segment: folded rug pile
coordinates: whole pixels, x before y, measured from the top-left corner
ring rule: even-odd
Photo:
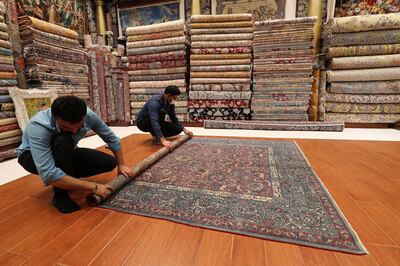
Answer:
[[[126,29],[127,41],[127,55],[124,59],[128,66],[129,70],[129,81],[131,104],[131,117],[134,122],[136,117],[141,108],[151,96],[162,93],[167,85],[173,85],[178,86],[181,91],[181,95],[175,103],[177,116],[179,120],[185,122],[188,120],[187,115],[187,88],[186,77],[188,72],[187,63],[187,55],[186,51],[189,44],[187,33],[187,26],[185,20],[167,22],[151,25],[132,27]]]
[[[8,92],[10,88],[14,88],[17,84],[16,77],[17,77],[14,65],[14,59],[12,55],[11,45],[8,32],[8,29],[3,12],[5,9],[3,3],[0,2],[0,77],[0,161],[7,159],[16,157],[15,149],[21,141],[21,135],[22,133],[18,125],[15,113],[15,106]]]
[[[27,16],[23,16],[18,18],[22,43],[26,66],[26,74],[30,89],[31,88],[49,89],[56,90],[59,95],[74,95],[83,99],[92,107],[91,95],[89,81],[89,72],[87,51],[80,46],[78,39],[78,33],[67,28],[31,17]]]
[[[326,83],[321,84],[320,106],[324,112],[325,121],[359,122],[374,123],[387,123],[400,121],[400,14],[384,14],[379,15],[358,16],[337,18],[330,19],[325,27],[323,51],[327,54],[327,71],[322,73],[322,78]]]
[[[205,120],[237,120],[250,119],[251,77],[251,69],[253,28],[252,14],[233,14],[231,15],[195,15],[191,17],[191,44],[190,67],[190,85],[188,113],[191,121],[202,122]]]
[[[255,22],[254,30],[253,48],[254,52],[253,77],[253,92],[251,105],[253,113],[253,120],[308,120],[308,112],[311,92],[312,80],[313,82],[312,73],[313,53],[312,49],[313,39],[313,27],[316,21],[316,17],[307,17],[303,18],[272,20]]]

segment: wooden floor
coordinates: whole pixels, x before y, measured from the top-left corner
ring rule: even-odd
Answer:
[[[83,206],[81,211],[66,215],[59,214],[49,203],[52,195],[50,187],[44,187],[37,176],[30,175],[0,187],[0,265],[88,265],[257,265],[400,265],[400,142],[348,141],[326,140],[297,140],[314,169],[320,177],[368,250],[370,255],[353,255],[248,237],[198,228],[162,220],[142,217],[99,208],[88,207],[85,203],[85,193],[73,193],[73,197]],[[122,140],[126,159],[131,166],[155,151],[160,147],[150,145],[150,136],[136,135]],[[91,178],[104,182],[115,176],[115,172]]]

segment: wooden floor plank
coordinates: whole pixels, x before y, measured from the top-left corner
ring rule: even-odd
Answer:
[[[350,266],[361,265],[366,266],[379,265],[373,256],[369,255],[370,256],[364,255],[355,255],[337,252],[335,255],[338,260],[342,266]]]
[[[387,247],[376,245],[367,245],[368,250],[370,251],[375,260],[379,265],[386,266],[398,266],[400,263],[400,248],[396,247]]]
[[[136,247],[139,246],[145,237],[149,226],[153,222],[152,219],[135,216],[132,216],[130,220],[114,238],[105,247],[101,252],[89,265],[122,265],[125,260]]]
[[[39,176],[35,175],[29,175],[21,179],[27,179],[19,182],[20,179],[15,180],[0,187],[3,192],[0,192],[2,198],[12,199],[14,203],[22,200],[35,194],[40,190],[44,188],[44,186]],[[0,209],[11,206],[10,204],[0,200]],[[5,186],[5,188],[2,187]]]
[[[41,208],[44,210],[38,212],[34,215],[28,218],[22,223],[6,234],[0,237],[0,254],[1,254],[11,249],[15,246],[23,241],[39,230],[46,227],[49,224],[53,222],[58,215],[58,211],[53,208]],[[25,255],[27,254],[20,253],[19,254]]]
[[[261,266],[268,265],[266,259],[265,253],[264,240],[239,235],[235,235],[234,238],[232,260],[232,266]]]
[[[200,266],[206,265],[213,266],[218,266],[231,265],[232,254],[233,248],[234,234],[214,231],[212,230],[204,230],[200,245],[195,258],[195,265]]]
[[[58,262],[65,265],[88,265],[101,251],[110,241],[127,223],[131,219],[131,215],[124,213],[114,212],[107,217],[93,230],[69,252],[62,258]],[[83,249],[85,252],[81,253]]]
[[[200,245],[200,244],[204,230],[199,228],[183,225],[177,226],[177,228],[172,238],[168,249],[164,250],[161,254],[162,259],[160,264],[167,266],[178,266],[193,265],[196,253]]]
[[[13,202],[13,204],[9,204],[11,205],[0,210],[0,222],[2,222],[4,220],[8,219],[12,216],[13,216],[20,212],[29,208],[31,201],[32,200],[28,197],[18,202]]]
[[[47,208],[49,208],[49,203],[44,201],[32,199],[30,206],[30,207],[25,210],[26,211],[19,212],[15,215],[10,216],[8,219],[3,220],[0,224],[0,237],[19,227],[32,217],[43,211]]]
[[[11,251],[31,257],[38,252],[44,246],[63,232],[67,230],[73,224],[77,221],[82,218],[88,213],[89,209],[85,209],[69,214],[62,214],[58,213],[57,217],[49,224],[37,230],[30,236],[23,240],[17,245],[11,249]],[[52,210],[56,210],[53,207]]]
[[[0,265],[5,266],[9,266],[22,265],[27,259],[27,257],[22,255],[10,252],[8,252],[1,255],[0,256]]]
[[[307,247],[300,247],[301,252],[303,259],[305,265],[309,265],[328,266],[339,266],[340,264],[335,255],[335,252],[326,250],[318,249]],[[290,254],[287,256],[291,256]]]
[[[381,228],[385,231],[390,239],[392,239],[395,244],[400,248],[400,231],[399,227],[400,225],[400,220],[395,216],[382,204],[378,202],[374,203],[361,202],[357,202],[357,205],[361,207],[374,221]]]
[[[161,255],[167,248],[168,250],[173,236],[177,228],[177,224],[175,223],[163,220],[158,220],[154,219],[151,224],[150,224],[145,236],[141,241],[140,245],[132,251],[125,261],[124,265],[146,266],[157,265],[162,265],[162,260]]]
[[[272,241],[265,241],[264,244],[265,248],[266,260],[268,265],[284,265],[288,266],[293,265],[305,265],[303,257],[300,248],[300,246],[292,244],[283,243]]]
[[[82,239],[90,232],[105,218],[112,213],[109,211],[97,209],[92,209],[90,212],[76,223],[74,224],[51,241],[43,246],[41,250],[28,259],[26,263],[28,265],[54,265],[61,258],[73,248]]]

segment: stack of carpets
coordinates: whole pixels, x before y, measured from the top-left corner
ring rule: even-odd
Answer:
[[[327,84],[322,84],[321,89],[320,105],[325,109],[325,120],[329,121],[377,123],[388,123],[400,121],[400,14],[383,14],[381,15],[357,16],[330,19],[325,27],[323,50],[326,54],[328,59],[326,76]]]
[[[178,119],[183,122],[187,122],[187,78],[188,68],[186,51],[189,44],[187,33],[187,27],[185,19],[157,24],[144,26],[131,27],[126,29],[127,41],[127,57],[124,59],[129,70],[129,83],[131,103],[131,115],[132,121],[136,121],[136,116],[142,107],[151,96],[162,93],[167,85],[174,85],[180,87],[181,95],[175,103],[175,108]]]
[[[78,33],[72,30],[28,16],[24,16],[19,18],[20,31],[26,66],[26,73],[30,89],[31,88],[52,89],[57,90],[58,95],[74,95],[86,100],[91,107],[88,61],[87,53],[80,45],[78,39]]]
[[[106,69],[105,74],[105,90],[109,125],[120,126],[129,126],[131,123],[130,105],[129,80],[128,71],[122,67],[122,61],[121,56],[115,51],[109,54],[109,65]]]
[[[21,141],[21,135],[22,133],[18,125],[15,113],[15,107],[11,98],[8,92],[10,88],[12,88],[17,85],[15,68],[14,65],[14,60],[12,55],[11,44],[9,40],[8,28],[6,24],[3,12],[3,8],[0,8],[0,161],[10,158],[16,157],[15,148]]]
[[[93,109],[102,119],[102,120],[110,125],[119,126],[126,126],[131,123],[128,72],[123,67],[122,58],[125,47],[119,53],[116,51],[111,51],[110,47],[102,45],[92,45],[87,48],[88,52],[90,71],[90,77],[92,89]]]
[[[313,79],[312,75],[313,53],[313,27],[317,19],[316,17],[303,17],[305,18],[283,19],[255,22],[253,48],[254,52],[252,110],[254,120],[308,120],[308,113],[312,83]]]
[[[190,120],[196,122],[202,122],[205,120],[248,120],[251,116],[250,106],[251,90],[251,69],[253,30],[252,14],[231,14],[229,15],[193,15],[191,18],[191,44],[190,67],[190,88],[188,109]]]

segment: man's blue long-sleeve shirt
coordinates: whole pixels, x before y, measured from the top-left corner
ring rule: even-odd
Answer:
[[[164,97],[164,93],[161,94],[152,96],[146,103],[139,112],[137,116],[136,121],[138,122],[145,119],[150,118],[151,123],[153,131],[157,138],[163,137],[163,135],[159,121],[159,114],[161,109],[164,109],[173,123],[180,123],[176,116],[175,109],[175,105],[165,102]]]
[[[51,108],[38,113],[32,117],[23,134],[21,144],[17,149],[17,154],[18,156],[25,151],[31,151],[31,153],[37,169],[44,183],[47,184],[51,181],[55,181],[60,179],[66,175],[60,168],[56,167],[51,148],[51,141],[56,135],[60,134],[60,130],[54,118],[51,113]],[[90,129],[96,133],[107,143],[109,148],[113,151],[118,151],[121,149],[120,140],[102,120],[93,111],[88,108],[87,110],[87,114],[84,119],[84,125],[76,134],[71,135],[76,147],[78,143]]]

